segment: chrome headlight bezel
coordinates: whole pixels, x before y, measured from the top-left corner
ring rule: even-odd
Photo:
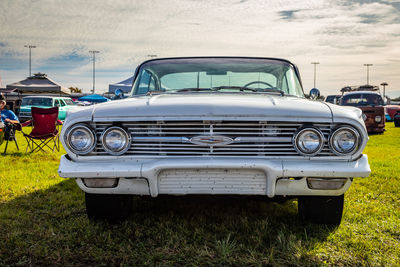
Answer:
[[[65,139],[64,140],[70,150],[74,153],[78,155],[85,155],[93,151],[97,142],[97,140],[96,136],[91,128],[84,124],[77,124],[68,129],[65,135]],[[72,133],[77,130],[82,130],[88,133],[89,135],[91,140],[91,144],[86,149],[82,150],[78,150],[71,142],[71,137]]]
[[[296,150],[296,151],[302,155],[307,156],[314,156],[321,152],[324,146],[324,136],[322,132],[317,128],[313,127],[306,127],[301,129],[294,135],[293,139],[293,143]],[[308,131],[310,131],[316,134],[319,140],[319,144],[317,148],[312,152],[307,152],[303,150],[301,145],[299,143],[299,138]]]
[[[112,155],[121,155],[125,153],[130,147],[131,143],[131,137],[129,133],[121,127],[116,126],[112,126],[112,127],[107,128],[101,135],[100,139],[103,147],[105,151]],[[108,134],[113,131],[119,131],[125,138],[125,142],[124,146],[117,150],[116,151],[110,148],[107,144],[106,140],[107,134]]]
[[[362,113],[362,117],[363,121],[366,121],[368,117],[367,116],[365,113]]]
[[[332,152],[339,156],[346,156],[355,154],[358,150],[360,146],[361,141],[361,136],[359,132],[354,128],[350,126],[338,126],[332,133],[329,138],[329,145]],[[351,150],[350,150],[346,152],[341,152],[335,144],[335,138],[340,131],[348,131],[352,133],[354,135],[356,140],[355,139],[354,145]]]

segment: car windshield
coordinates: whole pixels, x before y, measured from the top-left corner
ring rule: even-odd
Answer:
[[[72,100],[72,99],[65,98],[63,99],[67,106],[68,105],[76,105]]]
[[[52,99],[50,98],[23,98],[22,101],[21,105],[24,106],[24,105],[31,106],[42,106],[51,107],[52,105]]]
[[[359,93],[361,94],[351,94],[343,96],[342,101],[342,105],[347,106],[372,106],[383,105],[383,101],[381,96],[377,94],[365,94]]]
[[[300,83],[292,64],[281,60],[250,58],[181,58],[177,59],[163,59],[148,61],[141,66],[133,87],[132,95],[139,95],[157,93],[196,92],[234,92],[284,94],[293,95],[303,97],[303,91]]]

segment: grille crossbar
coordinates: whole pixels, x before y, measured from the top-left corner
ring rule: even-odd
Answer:
[[[293,136],[298,129],[303,126],[301,123],[253,122],[243,121],[195,121],[187,122],[173,121],[151,122],[139,122],[120,123],[120,125],[131,135],[131,146],[125,155],[147,156],[221,156],[276,156],[280,157],[289,156],[299,156],[292,143]],[[224,145],[200,145],[192,143],[190,139],[197,136],[224,136],[232,139],[231,143]],[[318,156],[330,156],[334,155],[330,150],[328,144],[328,138],[331,132],[331,124],[313,124],[322,131],[325,140],[323,149]],[[96,133],[98,142],[95,149],[91,154],[103,155],[107,154],[103,147],[99,138],[105,129],[113,125],[112,123],[96,123]]]

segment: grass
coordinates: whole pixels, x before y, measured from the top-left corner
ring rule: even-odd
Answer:
[[[190,197],[149,199],[145,198],[134,198],[135,208],[130,219],[114,226],[103,222],[89,222],[85,214],[84,195],[73,180],[67,180],[57,177],[59,158],[64,152],[27,154],[23,152],[26,146],[21,135],[17,136],[21,149],[19,153],[12,143],[6,156],[0,156],[0,266],[59,265],[258,265],[286,266],[291,265],[330,265],[334,266],[357,265],[374,266],[378,265],[400,266],[400,128],[394,128],[392,123],[388,123],[386,134],[371,136],[365,152],[369,156],[372,172],[369,178],[356,179],[345,197],[345,208],[342,224],[336,230],[310,224],[304,225],[297,219],[296,200],[289,200],[282,204],[256,199],[230,198],[224,197],[208,198]]]

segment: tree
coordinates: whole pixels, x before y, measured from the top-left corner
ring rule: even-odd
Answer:
[[[82,89],[80,89],[77,87],[70,87],[68,88],[71,92],[72,93],[82,93]]]

